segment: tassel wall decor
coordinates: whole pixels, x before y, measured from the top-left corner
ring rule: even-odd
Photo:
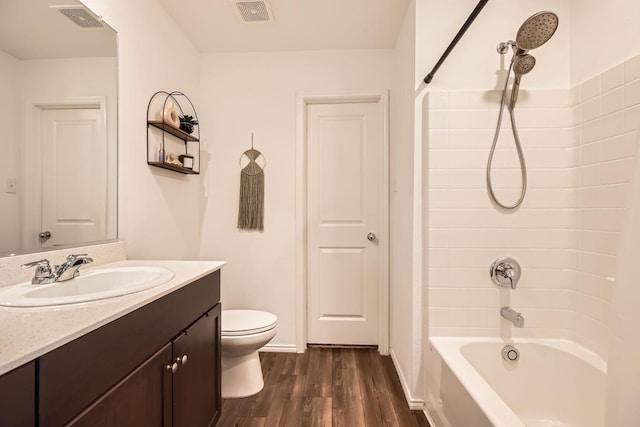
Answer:
[[[237,227],[242,230],[254,230],[263,231],[264,201],[264,169],[256,162],[263,153],[253,148],[253,132],[251,135],[251,149],[245,151],[242,155],[240,161],[241,165],[238,222]],[[248,164],[242,168],[242,162],[244,156],[248,159]]]

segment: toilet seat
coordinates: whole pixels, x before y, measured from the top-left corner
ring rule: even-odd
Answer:
[[[277,317],[275,314],[262,311],[250,310],[222,310],[222,320],[221,322],[222,336],[243,336],[257,334],[268,331],[276,327]]]

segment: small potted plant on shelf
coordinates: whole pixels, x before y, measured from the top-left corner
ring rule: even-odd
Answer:
[[[198,122],[193,116],[185,114],[184,116],[180,116],[179,118],[180,122],[180,129],[189,134],[193,133],[194,129],[194,125],[198,125]]]

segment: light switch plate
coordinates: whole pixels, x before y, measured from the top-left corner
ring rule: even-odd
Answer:
[[[8,180],[7,178],[5,192],[9,194],[16,194],[17,190],[17,180],[14,178],[9,178]]]

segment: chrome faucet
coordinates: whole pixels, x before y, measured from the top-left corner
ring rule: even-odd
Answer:
[[[500,311],[501,316],[506,319],[513,323],[514,327],[522,328],[524,325],[524,318],[521,313],[516,312],[516,311],[509,307],[502,307]]]
[[[59,282],[69,280],[74,278],[79,275],[79,268],[83,265],[93,262],[93,259],[87,256],[87,254],[72,254],[67,257],[66,262],[56,267],[54,274],[57,278],[53,281]]]
[[[48,260],[44,259],[28,263],[22,265],[22,268],[36,267],[35,273],[31,283],[34,284],[46,284],[65,281],[75,278],[79,275],[79,268],[83,265],[92,262],[94,260],[86,255],[88,254],[70,254],[64,263],[52,269]]]

